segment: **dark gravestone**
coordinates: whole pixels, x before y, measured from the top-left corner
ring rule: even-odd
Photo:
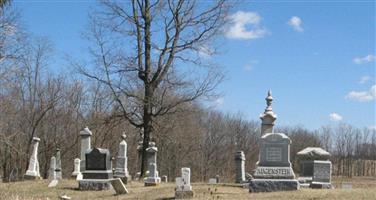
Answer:
[[[86,168],[84,172],[83,173],[83,179],[108,179],[112,178],[112,169],[111,165],[110,154],[108,150],[104,149],[95,148],[93,149],[88,151],[85,155],[85,164]]]

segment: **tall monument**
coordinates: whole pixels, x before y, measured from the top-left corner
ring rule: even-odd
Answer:
[[[295,178],[295,177],[290,160],[290,147],[291,141],[289,137],[283,133],[274,133],[273,127],[275,119],[277,118],[272,109],[272,100],[273,100],[270,89],[266,100],[267,106],[264,113],[260,117],[262,121],[261,134],[262,134],[259,146],[259,160],[256,164],[256,168],[253,177],[255,178],[250,181],[249,188],[249,192],[267,192],[276,191],[295,190],[299,189],[299,182]]]

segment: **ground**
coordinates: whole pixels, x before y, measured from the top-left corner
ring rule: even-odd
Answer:
[[[372,200],[376,199],[376,178],[357,178],[349,179],[335,178],[333,182],[336,189],[326,190],[328,189],[302,189],[297,191],[266,193],[249,193],[247,189],[236,187],[232,184],[212,185],[201,183],[193,183],[193,187],[195,194],[195,199],[254,199],[275,199],[282,200],[303,199],[318,200],[325,199],[329,200],[350,199],[360,200],[361,199],[367,199]],[[127,185],[130,194],[116,196],[114,190],[102,191],[81,191],[77,190],[78,183],[73,180],[62,180],[56,188],[47,188],[48,180],[42,180],[38,181],[28,181],[12,183],[0,183],[0,199],[29,200],[38,200],[57,199],[58,195],[66,195],[72,197],[72,200],[83,199],[107,199],[111,200],[134,199],[154,199],[159,200],[174,199],[174,183],[165,183],[155,187],[144,187],[142,183],[138,182],[133,182]],[[340,189],[343,182],[352,183],[353,189]]]

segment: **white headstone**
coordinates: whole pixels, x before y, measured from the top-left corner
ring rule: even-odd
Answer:
[[[49,183],[48,187],[56,187],[58,183],[58,180],[56,179],[54,179]]]
[[[181,180],[179,179],[175,179],[180,182],[178,183],[177,181],[176,185],[177,183],[177,191],[191,191],[192,189],[192,187],[190,183],[190,177],[191,173],[190,172],[190,168],[182,168],[181,171],[182,175]]]
[[[120,195],[118,194],[127,194],[128,192],[127,188],[125,186],[121,180],[120,178],[116,178],[111,180],[111,184],[116,193],[116,194]]]
[[[28,170],[27,170],[25,175],[26,177],[30,177],[39,178],[40,176],[39,168],[38,155],[38,147],[40,139],[38,137],[34,137],[32,141],[33,143],[33,148],[29,163]]]
[[[119,145],[119,149],[118,154],[116,161],[116,166],[114,176],[117,177],[129,177],[129,174],[127,166],[127,144],[125,140],[126,136],[124,133],[122,136],[122,140]]]
[[[81,174],[80,169],[80,160],[79,158],[75,158],[74,161],[74,171],[72,173],[72,177],[76,177],[80,172]]]
[[[209,184],[217,184],[217,179],[215,178],[210,178],[209,180]]]

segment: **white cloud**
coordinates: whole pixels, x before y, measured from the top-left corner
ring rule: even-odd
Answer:
[[[302,23],[302,22],[301,18],[297,17],[298,16],[295,16],[291,17],[287,23],[289,25],[296,31],[298,32],[302,32],[305,30],[301,27]]]
[[[362,102],[367,102],[372,101],[376,99],[376,85],[374,85],[367,91],[352,91],[347,94],[345,98],[351,100]]]
[[[219,107],[223,105],[224,103],[224,98],[220,97],[221,98],[217,98],[214,102],[214,106],[216,107]]]
[[[335,122],[339,121],[342,121],[343,117],[337,113],[332,113],[329,115],[329,119],[332,121],[337,121]]]
[[[238,11],[229,17],[230,21],[230,25],[226,33],[226,36],[231,39],[254,39],[261,38],[268,34],[268,31],[264,28],[259,26],[261,19],[260,15],[258,13],[254,12],[248,12]],[[250,28],[246,26],[251,26],[251,28]]]
[[[353,62],[356,64],[361,65],[359,64],[364,64],[375,61],[376,57],[375,55],[370,54],[364,57],[357,57],[353,59]]]
[[[372,125],[367,128],[372,131],[376,131],[376,125]]]
[[[360,84],[364,84],[373,79],[371,78],[373,77],[368,76],[365,76],[361,77],[361,79],[359,81]]]

